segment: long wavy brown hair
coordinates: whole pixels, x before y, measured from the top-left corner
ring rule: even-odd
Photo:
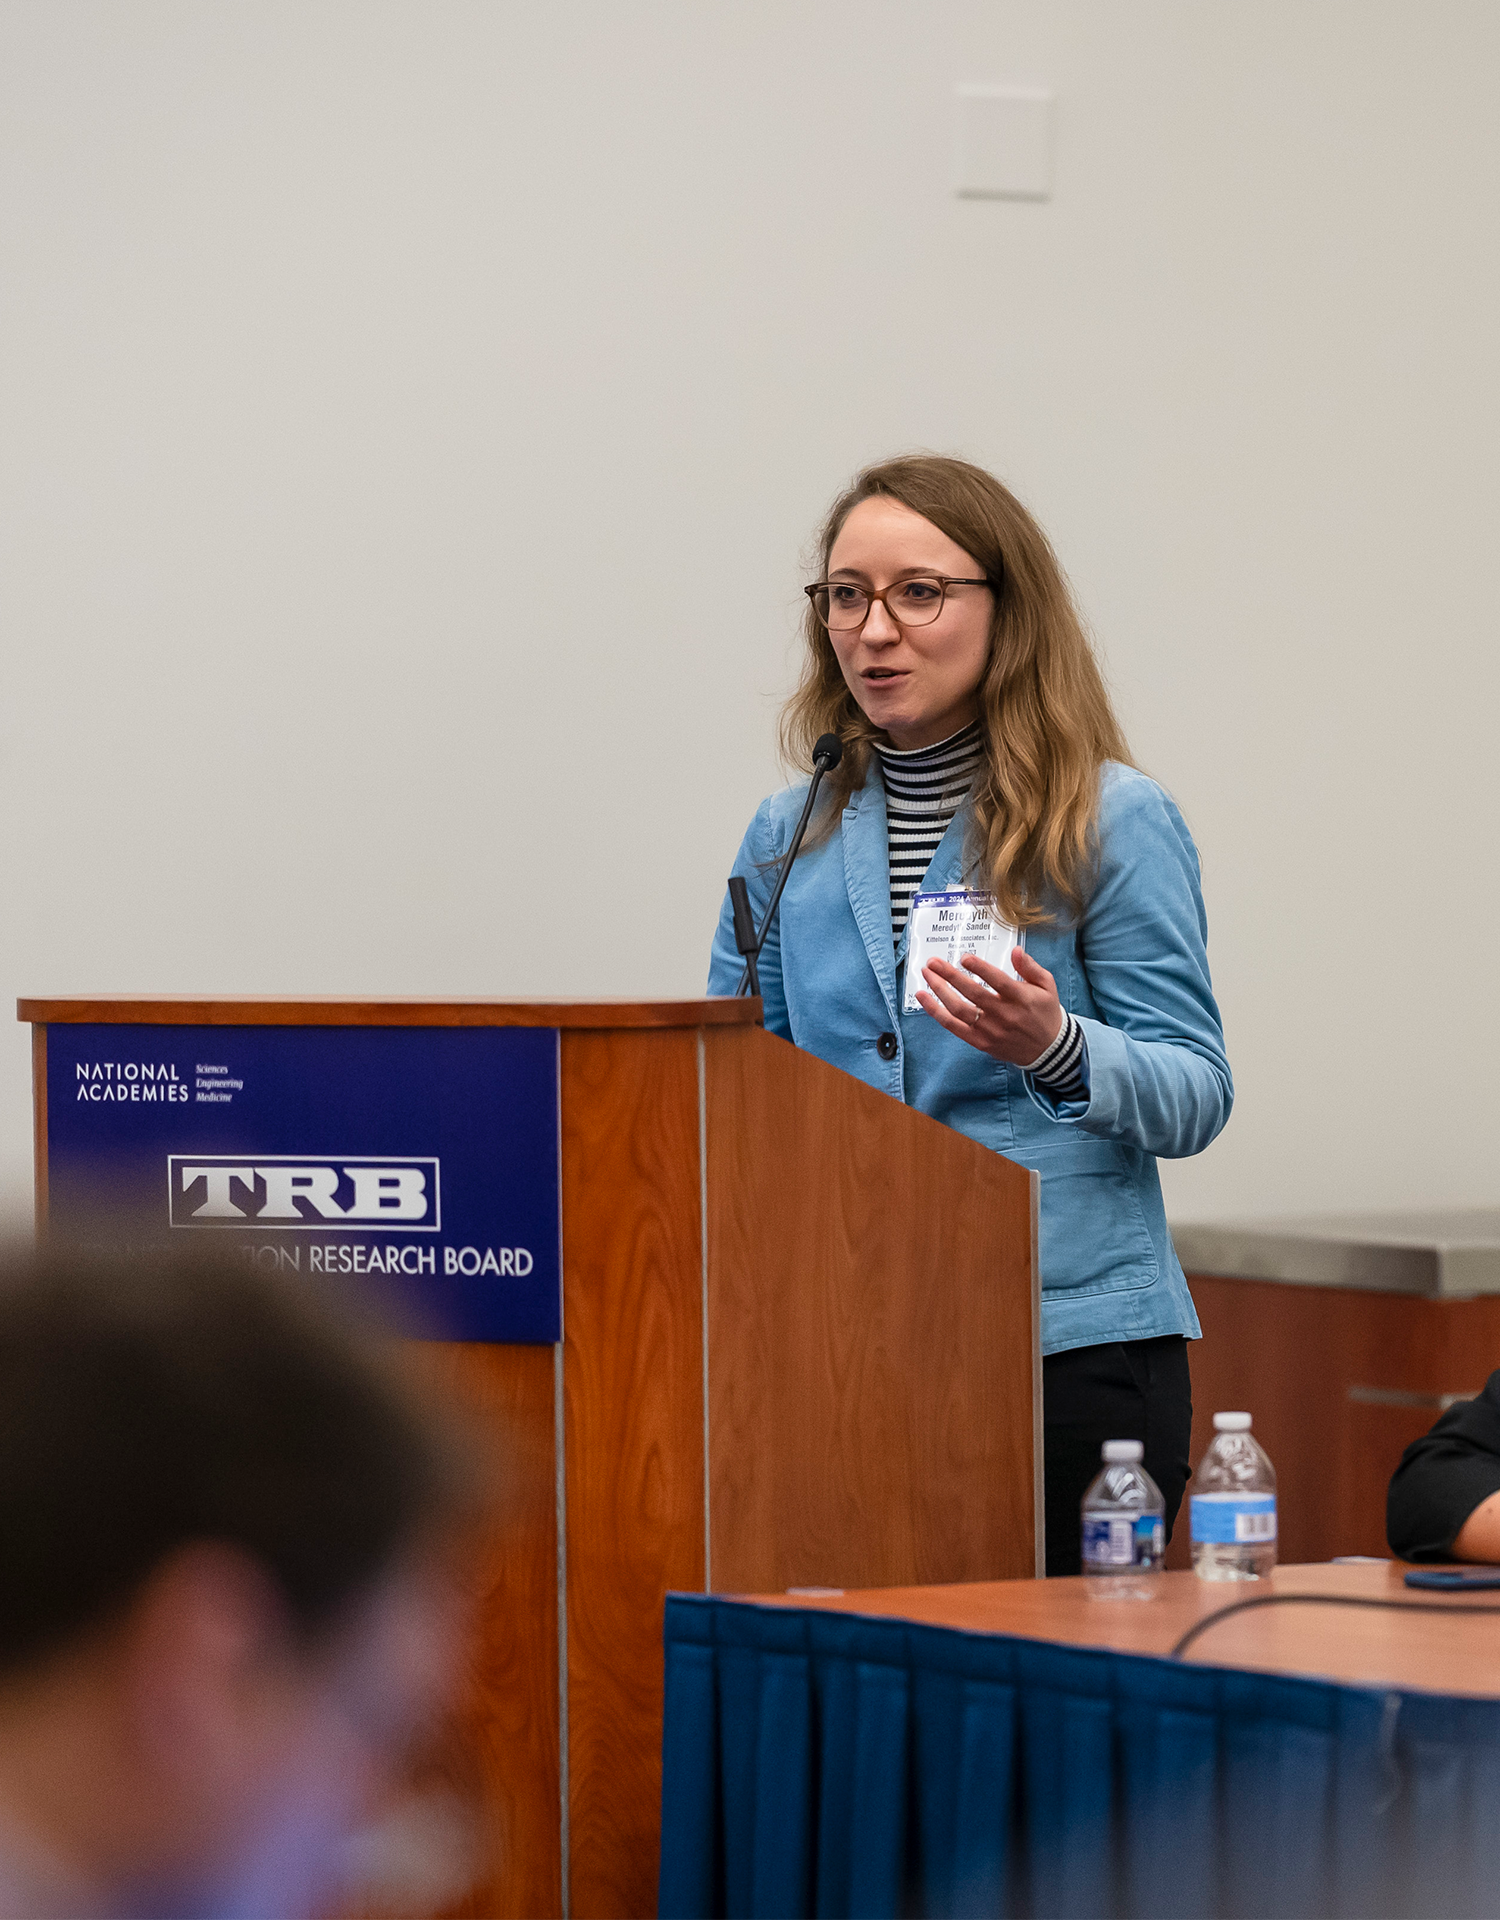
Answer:
[[[850,512],[866,498],[889,497],[925,517],[973,558],[991,586],[995,606],[986,668],[978,691],[987,765],[975,788],[971,867],[994,895],[998,914],[1018,928],[1051,920],[1059,907],[1075,915],[1082,907],[1096,863],[1100,768],[1108,760],[1134,765],[1066,578],[1044,532],[1023,505],[987,471],[957,458],[918,453],[865,468],[832,507],[819,533],[819,578],[826,577],[832,548]],[[799,686],[781,715],[781,746],[788,763],[810,772],[814,741],[831,731],[843,741],[843,758],[827,783],[829,804],[816,825],[817,838],[830,835],[852,793],[864,784],[874,743],[888,740],[864,715],[843,676],[828,634],[809,604],[804,627],[806,653]]]

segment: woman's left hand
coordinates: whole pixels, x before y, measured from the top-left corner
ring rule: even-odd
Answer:
[[[1059,1035],[1063,1025],[1063,1013],[1053,977],[1017,946],[1009,957],[1020,979],[1013,979],[992,964],[972,955],[963,955],[959,966],[936,958],[922,968],[928,991],[917,992],[918,1005],[950,1032],[991,1057],[1022,1068],[1039,1058]]]

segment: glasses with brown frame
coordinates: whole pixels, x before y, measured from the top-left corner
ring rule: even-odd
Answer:
[[[850,581],[826,581],[814,583],[804,588],[820,621],[831,631],[857,630],[865,624],[875,600],[879,600],[892,620],[904,628],[934,623],[942,611],[947,591],[952,586],[989,586],[989,580],[922,574],[903,579],[882,590],[869,589]]]

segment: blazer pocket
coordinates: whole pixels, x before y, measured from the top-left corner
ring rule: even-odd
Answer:
[[[1040,1155],[1040,1265],[1043,1293],[1062,1293],[1077,1298],[1149,1287],[1160,1277],[1159,1263],[1133,1178],[1121,1168],[1112,1144],[1101,1141],[1079,1151]]]

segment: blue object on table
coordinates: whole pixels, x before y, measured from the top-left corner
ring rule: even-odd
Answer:
[[[659,1911],[665,1920],[728,1916],[1066,1915],[1072,1916],[1491,1915],[1500,1879],[1500,1702],[1369,1689],[860,1616],[674,1595],[667,1600],[662,1844]]]
[[[1442,1591],[1484,1590],[1500,1588],[1500,1567],[1463,1569],[1441,1568],[1408,1571],[1404,1577],[1404,1584],[1411,1588]]]

